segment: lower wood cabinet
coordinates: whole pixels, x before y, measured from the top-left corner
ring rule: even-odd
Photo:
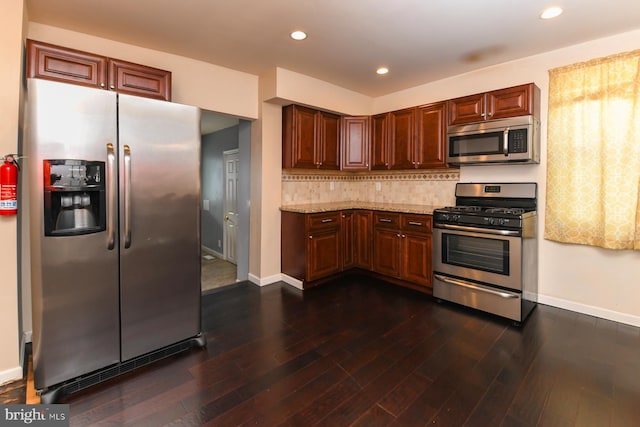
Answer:
[[[339,211],[325,213],[311,214],[304,214],[288,212],[282,212],[281,256],[282,272],[304,282],[311,282],[338,273],[342,270],[342,256],[341,251],[343,238],[341,234],[341,215]]]
[[[387,212],[374,212],[374,258],[373,271],[380,274],[408,282],[420,286],[432,287],[432,263],[431,259],[432,253],[432,217],[428,215],[390,213]]]
[[[355,215],[354,211],[341,211],[341,229],[340,233],[341,239],[341,248],[340,248],[342,255],[341,270],[347,270],[355,266],[355,258],[356,254],[355,247],[355,225],[354,221]]]
[[[354,210],[354,262],[356,267],[366,270],[372,270],[373,263],[372,226],[372,211],[368,210]]]
[[[430,287],[432,286],[432,217],[425,215],[409,215],[403,214],[401,224],[401,267],[400,278],[419,285]]]
[[[332,277],[341,272],[356,268],[372,272],[396,283],[427,292],[431,290],[432,260],[431,215],[410,214],[364,210],[358,209],[311,214],[282,212],[282,272],[303,282],[303,287],[311,286],[316,282]]]

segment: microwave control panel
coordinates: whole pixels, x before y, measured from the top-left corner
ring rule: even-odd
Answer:
[[[527,153],[527,129],[516,129],[509,131],[508,138],[509,139],[508,144],[509,148],[508,149],[509,153]]]

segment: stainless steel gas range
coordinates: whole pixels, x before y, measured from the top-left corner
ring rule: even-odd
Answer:
[[[523,322],[537,303],[538,258],[537,249],[537,183],[457,183],[456,188],[456,205],[434,210],[433,234],[434,278],[433,293],[434,297],[471,307],[519,322]]]

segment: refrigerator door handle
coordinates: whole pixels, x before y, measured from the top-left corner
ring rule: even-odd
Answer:
[[[112,143],[107,143],[107,202],[108,203],[107,210],[107,250],[113,250],[115,245],[115,225],[116,193],[115,157],[115,151]]]
[[[123,150],[124,148],[124,248],[126,249],[131,246],[131,223],[130,225],[131,217],[131,153],[129,145],[124,145]]]

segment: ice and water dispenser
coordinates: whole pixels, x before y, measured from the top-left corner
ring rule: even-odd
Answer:
[[[105,170],[105,163],[98,161],[75,160],[67,159],[57,159],[55,160],[44,160],[44,220],[45,236],[65,236],[87,234],[104,231],[106,227]]]

